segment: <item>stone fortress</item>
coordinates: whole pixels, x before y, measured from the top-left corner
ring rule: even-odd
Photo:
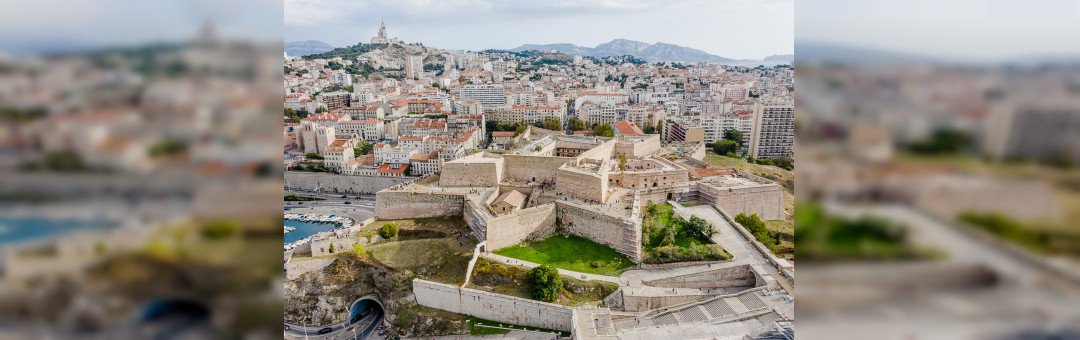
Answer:
[[[459,287],[415,279],[412,286],[419,305],[519,325],[571,331],[576,339],[620,338],[640,333],[646,338],[655,336],[692,337],[717,333],[747,334],[750,329],[771,331],[793,327],[786,315],[793,315],[792,305],[783,306],[778,296],[761,295],[762,288],[792,292],[793,267],[773,255],[730,219],[738,213],[757,214],[764,219],[784,218],[783,189],[779,184],[733,169],[710,169],[701,160],[705,154],[705,143],[663,146],[658,135],[624,136],[613,138],[568,136],[558,132],[531,127],[513,140],[518,147],[505,154],[482,152],[444,163],[438,177],[377,192],[374,215],[379,219],[395,219],[461,216],[479,242],[473,257],[488,257],[495,250],[561,233],[580,236],[613,248],[644,269],[621,277],[602,277],[598,279],[619,283],[620,289],[604,299],[604,308],[562,306],[467,288],[469,272],[465,283]],[[658,265],[643,265],[642,232],[643,208],[650,203],[693,201],[706,204],[692,209],[708,209],[724,221],[712,220],[716,229],[728,239],[720,242],[736,259],[722,263],[681,263]]]
[[[532,127],[524,135],[517,150],[506,154],[479,152],[444,164],[437,183],[410,186],[377,192],[375,215],[381,219],[416,218],[455,215],[462,215],[479,241],[487,241],[484,251],[490,251],[551,235],[555,230],[584,237],[609,246],[639,263],[643,257],[641,246],[641,208],[652,202],[699,200],[734,215],[741,213],[758,214],[763,220],[780,219],[784,217],[782,187],[776,183],[733,169],[702,169],[686,164],[701,161],[702,152],[680,156],[661,146],[659,135],[627,136],[616,138],[575,137]]]

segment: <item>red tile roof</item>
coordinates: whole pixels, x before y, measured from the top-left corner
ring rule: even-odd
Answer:
[[[644,135],[644,132],[638,127],[636,123],[629,121],[623,120],[625,121],[619,121],[614,123],[614,127],[623,135]]]
[[[492,132],[492,136],[495,137],[513,137],[515,133],[514,131],[495,131],[497,132]]]
[[[405,170],[408,165],[406,164],[389,163],[385,163],[376,171],[379,173],[387,173],[404,174]],[[397,169],[391,169],[395,167]]]

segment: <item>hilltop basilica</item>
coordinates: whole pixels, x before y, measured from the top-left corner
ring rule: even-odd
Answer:
[[[396,38],[388,38],[386,33],[385,20],[383,19],[382,23],[377,36],[372,38],[371,41],[372,44],[401,44],[400,40]]]

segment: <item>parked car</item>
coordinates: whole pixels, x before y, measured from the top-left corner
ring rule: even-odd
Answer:
[[[321,329],[316,333],[321,335],[323,334],[327,334],[333,331],[334,330],[330,327],[326,327],[326,328]]]
[[[351,204],[351,202],[349,201],[345,201],[344,204]]]
[[[341,195],[340,198],[347,198],[347,195]]]

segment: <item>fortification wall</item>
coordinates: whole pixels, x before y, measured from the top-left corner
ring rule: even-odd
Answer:
[[[616,180],[615,185],[626,188],[639,189],[673,186],[687,183],[689,180],[689,172],[685,170],[659,170],[637,171],[626,171],[610,175],[609,179]]]
[[[474,237],[481,242],[485,241],[487,236],[487,220],[491,215],[486,212],[487,207],[478,207],[473,200],[466,200],[464,204],[462,216],[468,226],[469,225]]]
[[[623,154],[629,157],[633,157],[638,158],[647,156],[655,153],[661,149],[661,141],[659,135],[652,135],[642,140],[625,140],[621,141],[615,146],[614,151],[617,154]]]
[[[356,194],[360,193],[375,192],[391,187],[395,185],[413,180],[413,178],[407,177],[363,176],[340,175],[329,173],[296,172],[288,171],[285,174],[285,186],[292,188],[299,187],[308,190],[315,188],[321,185],[323,191],[332,191]]]
[[[464,195],[443,193],[418,193],[407,191],[384,191],[377,192],[374,215],[380,219],[395,219],[418,218],[463,215]]]
[[[756,214],[763,220],[777,220],[786,218],[783,206],[783,188],[775,184],[763,186],[746,188],[720,188],[699,184],[695,189],[714,197],[713,205],[725,211],[734,215],[745,212],[747,215]]]
[[[555,204],[546,204],[541,206],[517,211],[506,215],[493,218],[487,221],[487,250],[491,251],[517,244],[532,236],[540,238],[553,233],[556,220]],[[539,235],[532,235],[537,232]]]
[[[593,173],[589,173],[567,169],[560,169],[556,171],[556,188],[557,192],[575,197],[581,199],[587,199],[602,202],[606,199],[608,192],[607,172]]]
[[[614,139],[612,139],[597,146],[585,152],[581,153],[578,157],[579,161],[586,159],[590,159],[599,161],[608,159],[612,154],[613,150],[617,143]]]
[[[639,296],[627,293],[626,290],[623,290],[623,309],[626,311],[636,312],[668,307],[693,302],[702,299],[712,297],[717,295],[708,295],[704,294],[698,295],[671,295],[649,296]]]
[[[504,179],[522,182],[536,181],[534,182],[553,181],[557,178],[555,171],[564,164],[572,163],[575,158],[564,157],[540,156],[504,155]]]
[[[504,161],[501,157],[492,161],[484,161],[478,162],[457,160],[459,161],[445,162],[440,176],[440,185],[444,187],[488,187],[497,185],[502,179],[504,167]]]
[[[741,287],[754,287],[759,283],[756,275],[749,264],[737,266],[671,277],[657,280],[645,281],[644,283],[651,286],[664,287],[689,288],[718,288]]]
[[[640,261],[642,256],[641,245],[641,228],[630,221],[603,214],[571,203],[556,201],[556,209],[557,221],[567,233],[587,238],[591,240],[608,246],[625,255],[636,263]]]
[[[571,331],[573,327],[573,310],[569,307],[471,289],[442,284],[418,279],[413,279],[413,292],[418,304],[428,307],[509,324],[552,329],[563,331]]]

